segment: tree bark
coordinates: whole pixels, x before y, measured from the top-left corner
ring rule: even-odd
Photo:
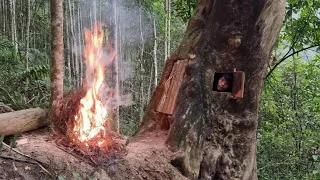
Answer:
[[[70,27],[70,34],[68,34],[69,40],[70,41],[69,46],[69,50],[72,69],[71,74],[72,72],[73,78],[73,86],[77,88],[78,88],[78,82],[77,65],[76,56],[74,48],[74,38],[75,40],[74,29],[73,16],[72,9],[71,0],[68,0],[68,12],[69,22],[68,20]]]
[[[61,113],[60,111],[62,98],[63,98],[63,81],[64,73],[63,66],[64,68],[63,53],[64,55],[63,48],[63,0],[51,0],[51,24],[52,30],[51,28],[52,33],[51,46],[51,102],[50,117],[53,121],[58,120]]]
[[[210,0],[199,0],[194,16],[189,22],[184,38],[178,48],[167,61],[159,84],[150,101],[146,115],[139,129],[139,134],[152,130],[158,130],[165,127],[173,121],[168,136],[167,143],[171,150],[176,151],[176,156],[171,163],[179,169],[188,179],[215,179],[220,180],[239,179],[248,180],[257,179],[256,168],[256,135],[258,120],[258,108],[263,82],[267,67],[267,63],[284,19],[285,5],[285,0],[261,0],[257,1],[249,0],[238,1]],[[244,99],[229,100],[227,93],[216,92],[212,91],[213,76],[215,72],[232,72],[234,67],[246,73]],[[180,70],[185,72],[172,115],[156,111],[162,97],[165,93],[169,78],[176,78],[171,76],[174,65],[183,60],[188,60],[187,65]]]
[[[4,0],[1,2],[1,27],[2,33],[1,33],[4,37],[6,34],[6,30],[7,20],[6,16],[7,8],[6,8],[7,6],[5,5],[6,1]]]
[[[139,59],[140,67],[140,93],[139,97],[141,106],[140,107],[140,114],[139,112],[140,118],[140,123],[143,119],[144,111],[144,107],[146,104],[144,88],[145,85],[144,82],[145,77],[144,79],[145,70],[143,64],[144,66],[144,57],[145,45],[145,41],[143,31],[143,25],[142,16],[143,11],[141,3],[140,2],[139,15],[139,25],[141,41],[140,50],[140,61]]]
[[[114,43],[115,53],[118,54],[118,16],[118,12],[117,7],[118,5],[116,0],[113,0],[112,3],[113,10],[114,26]],[[115,73],[115,97],[118,102],[120,98],[119,79],[119,58],[116,56],[115,56],[111,59],[114,59]],[[114,124],[115,125],[113,130],[118,133],[120,132],[119,110],[119,106],[117,105],[115,109],[116,113],[116,118],[113,120],[115,121]],[[112,51],[111,53],[113,53]]]
[[[171,0],[168,0],[167,5],[168,5],[167,10],[168,23],[167,32],[168,30],[167,35],[167,55],[169,56],[171,52]]]
[[[156,19],[157,18],[153,17],[153,22],[154,38],[154,45],[153,52],[154,68],[154,85],[155,87],[158,83],[158,67],[157,52],[158,48],[157,33]],[[153,16],[155,16],[155,14],[153,11]]]
[[[27,0],[27,20],[26,35],[25,44],[26,42],[25,53],[25,67],[27,71],[29,68],[29,55],[28,53],[30,41],[30,32],[31,16],[31,1],[29,0]]]
[[[27,20],[26,27],[25,44],[25,70],[29,71],[29,55],[28,50],[29,52],[30,36],[30,32],[31,16],[31,1],[29,0],[27,0],[27,18],[26,16]],[[27,92],[29,84],[29,80],[27,79],[26,81],[25,92]]]
[[[0,134],[11,135],[12,135],[19,132],[20,133],[31,130],[36,129],[45,125],[48,123],[46,118],[47,116],[47,111],[39,108],[35,108],[31,109],[28,109],[24,110],[5,113],[0,114]]]
[[[10,0],[10,12],[11,20],[10,24],[11,28],[11,39],[14,45],[14,54],[15,58],[17,57],[18,49],[17,37],[16,26],[16,15],[15,10],[16,12],[15,4],[16,6],[16,0]]]
[[[80,88],[81,84],[80,85],[81,80],[80,67],[79,53],[78,48],[77,39],[76,35],[77,36],[76,32],[77,30],[75,16],[76,18],[75,9],[75,4],[73,1],[71,4],[70,14],[71,13],[70,17],[71,27],[71,31],[73,38],[71,42],[72,42],[72,53],[74,54],[76,78],[76,87],[79,88]]]
[[[165,0],[165,13],[166,11],[165,20],[165,33],[164,46],[164,50],[165,54],[164,57],[165,55],[164,61],[166,61],[168,57],[168,0]]]
[[[78,6],[77,9],[77,27],[78,31],[77,33],[78,47],[77,45],[78,49],[78,53],[77,51],[79,58],[79,82],[80,80],[79,84],[80,86],[78,87],[81,87],[83,83],[83,76],[84,78],[83,71],[83,61],[82,57],[83,51],[83,45],[85,45],[81,43],[81,37],[83,37],[83,34],[81,34],[81,22],[80,9],[81,11],[80,7],[81,5],[79,1],[77,5]]]
[[[66,44],[66,53],[67,67],[68,77],[67,77],[69,85],[69,89],[72,89],[73,85],[72,76],[72,70],[71,61],[72,61],[70,53],[72,53],[71,50],[70,35],[69,31],[70,17],[66,14],[65,24],[66,38],[65,36]],[[65,11],[68,12],[69,9],[67,8],[70,6],[65,5]]]

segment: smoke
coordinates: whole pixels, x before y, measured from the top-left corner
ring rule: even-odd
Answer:
[[[68,23],[69,29],[69,34],[72,30],[73,37],[70,39],[71,49],[72,53],[84,63],[83,49],[84,45],[84,28],[92,30],[96,22],[100,22],[103,29],[105,41],[103,48],[102,60],[106,69],[106,77],[104,86],[101,94],[102,100],[104,100],[110,108],[115,108],[121,106],[129,106],[133,104],[132,95],[124,90],[117,88],[120,85],[116,83],[125,84],[133,78],[133,72],[131,58],[124,55],[123,51],[130,52],[130,48],[135,48],[153,37],[153,24],[151,14],[135,0],[109,0],[105,1],[99,0],[81,0],[70,5],[73,10],[71,15],[70,11],[66,11],[66,23]],[[110,54],[114,51],[118,51],[115,58],[110,58]],[[115,91],[119,91],[118,95]]]
[[[102,97],[109,107],[110,108],[115,108],[121,106],[129,106],[133,105],[131,92],[125,92],[117,82],[121,84],[129,84],[125,81],[130,81],[133,76],[133,71],[130,57],[125,57],[123,52],[139,46],[153,36],[153,23],[151,17],[151,13],[148,12],[134,0],[129,1],[127,0],[110,0],[106,2],[102,2],[101,0],[96,0],[89,2],[85,0],[81,0],[82,11],[82,21],[85,27],[91,29],[93,24],[97,21],[102,23],[106,37],[107,44],[104,48],[104,52],[102,58],[103,59],[107,70],[105,84],[102,93]],[[117,51],[117,57],[110,59],[109,57],[113,50]],[[118,95],[116,91],[119,91]]]
[[[145,40],[153,36],[153,26],[151,18],[151,14],[145,10],[143,6],[142,8],[136,1],[120,0],[119,2],[118,0],[117,12],[119,20],[119,27],[123,33],[123,41],[130,43],[136,44],[140,44],[142,40]]]
[[[87,28],[91,28],[94,22],[98,21],[102,23],[108,30],[112,35],[117,34],[117,37],[111,37],[114,38],[119,38],[121,35],[121,41],[126,43],[137,44],[141,43],[141,38],[146,39],[152,37],[153,33],[153,26],[151,17],[151,13],[147,11],[144,7],[140,6],[136,0],[109,0],[105,1],[99,0],[93,0],[89,1],[85,0],[80,0],[81,10],[81,19],[83,26]],[[142,34],[143,37],[141,37],[141,32]],[[117,30],[115,33],[115,29]]]

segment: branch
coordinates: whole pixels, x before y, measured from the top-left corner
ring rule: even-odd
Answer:
[[[33,161],[28,160],[20,159],[10,156],[0,155],[0,158],[6,159],[10,159],[16,161],[25,162],[26,163],[37,164],[37,162],[32,160]]]
[[[301,31],[298,32],[294,35],[292,44],[288,51],[283,57],[269,72],[265,78],[265,79],[269,77],[277,66],[282,62],[288,58],[304,50],[314,47],[319,46],[320,44],[313,46],[307,47],[309,48],[304,48],[300,50],[289,55],[288,55],[298,41],[299,39],[295,37],[298,37],[304,30],[306,26],[306,24],[303,26],[302,27]],[[310,22],[308,21],[311,14],[312,13],[309,13],[306,21],[304,21],[305,23]]]
[[[274,67],[270,70],[265,78],[266,79],[270,76],[277,66],[279,65],[284,61],[290,57],[301,52],[302,51],[308,50],[308,49],[320,46],[320,44],[315,44],[317,45],[308,46],[310,47],[303,48],[288,55],[288,54],[283,57],[279,62],[274,65],[276,66],[272,66]]]
[[[36,164],[45,172],[51,176],[52,176],[50,172],[45,168],[42,166],[42,162],[41,162],[36,159],[35,159],[28,155],[22,153],[12,148],[8,145],[6,143],[2,142],[2,144],[11,150],[19,154],[32,160],[35,161]],[[2,158],[4,158],[3,156]]]
[[[14,112],[14,110],[10,107],[1,102],[0,103],[0,108],[2,108],[2,110],[0,110],[0,113],[10,112]]]

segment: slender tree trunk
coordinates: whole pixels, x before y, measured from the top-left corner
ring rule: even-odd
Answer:
[[[167,0],[168,2],[168,8],[167,8],[168,10],[167,14],[168,18],[168,22],[167,33],[167,51],[168,55],[167,53],[168,57],[170,53],[171,55],[171,0]]]
[[[84,31],[83,33],[84,29],[83,24],[82,12],[81,3],[79,6],[80,18],[81,16],[80,21],[80,37],[82,46],[84,46],[85,42],[84,41]],[[84,77],[84,67],[82,64],[82,77]],[[82,63],[83,65],[83,60]]]
[[[113,58],[113,62],[114,74],[113,79],[114,83],[115,93],[114,97],[117,102],[116,104],[115,111],[116,116],[113,120],[114,122],[112,123],[111,130],[112,130],[119,133],[120,128],[119,119],[119,108],[118,103],[120,99],[119,92],[120,91],[119,86],[119,69],[118,56],[116,56]],[[113,27],[112,33],[113,33],[111,37],[113,37],[113,39],[110,39],[109,43],[111,43],[112,40],[113,42],[114,50],[118,55],[118,19],[117,4],[117,0],[113,0],[111,1],[112,13],[112,29]]]
[[[92,8],[90,8],[89,11],[90,25],[90,27],[93,27],[94,18],[93,17]]]
[[[81,41],[81,36],[82,38],[83,34],[81,34],[81,24],[80,7],[80,2],[78,2],[77,7],[78,5],[77,10],[77,40],[78,47],[79,53],[78,51],[79,63],[79,86],[81,86],[83,81],[82,78],[84,77],[83,74],[83,60],[82,55],[83,49],[82,51],[83,45]]]
[[[140,88],[140,105],[141,103],[140,112],[140,122],[141,122],[143,118],[144,112],[145,100],[146,102],[144,95],[144,74],[145,72],[143,64],[144,60],[143,62],[144,48],[145,44],[144,39],[142,25],[142,7],[140,3],[139,18],[140,35],[141,39],[140,54]]]
[[[11,10],[8,8],[10,7],[11,9],[11,4],[11,0],[4,0],[6,1],[5,5],[6,9],[6,13],[5,16],[7,24],[6,27],[6,35],[8,38],[8,40],[11,35],[11,31],[10,33],[11,27],[11,21],[10,23],[11,19],[10,18],[11,14]],[[9,7],[6,5],[9,4],[10,4]]]
[[[73,76],[73,80],[74,84],[72,84],[76,87],[78,87],[78,80],[77,67],[76,54],[74,52],[74,41],[75,37],[74,32],[74,25],[73,18],[72,7],[71,0],[68,0],[69,21],[70,23],[70,37],[69,42],[70,40],[69,53],[71,54],[72,68]]]
[[[156,129],[160,129],[169,121],[173,121],[170,128],[167,143],[171,150],[176,151],[176,156],[171,163],[190,179],[206,179],[229,180],[233,179],[252,180],[257,179],[256,168],[256,138],[258,119],[258,109],[263,81],[266,71],[269,58],[284,19],[285,1],[263,0],[258,1],[244,0],[240,1],[208,0],[200,0],[194,16],[189,22],[184,38],[178,48],[167,61],[161,79],[149,104],[148,111],[140,127],[139,133]],[[212,91],[213,76],[215,72],[232,72],[233,68],[244,71],[246,76],[244,98],[242,99],[230,100],[227,93],[216,92]],[[168,95],[170,100],[177,96],[172,116],[157,110],[163,97]],[[168,87],[176,86],[179,82],[183,83],[176,90],[166,94]],[[185,63],[180,69],[183,75],[180,81],[181,74],[172,71],[179,65]]]
[[[26,16],[28,16],[27,13],[29,12],[24,12],[25,7],[28,6],[28,0],[26,1],[20,1],[18,0],[16,3],[17,8],[15,8],[19,11],[17,11],[16,26],[16,27],[20,27],[18,29],[16,28],[18,32],[17,35],[17,39],[25,40],[26,39],[25,35],[26,37],[25,29],[26,31],[26,22],[28,22],[23,19],[27,19],[23,17],[25,13]],[[24,3],[27,2],[27,4]],[[28,11],[27,8],[26,10]],[[19,36],[20,34],[20,38]]]
[[[165,33],[164,46],[164,50],[165,54],[164,57],[164,61],[166,61],[168,57],[168,18],[167,14],[168,10],[168,4],[169,0],[165,0],[165,10],[166,14],[165,19]]]
[[[69,88],[71,89],[73,85],[72,78],[72,73],[71,60],[72,62],[70,54],[71,51],[70,38],[69,34],[70,36],[69,29],[70,19],[67,14],[66,16],[65,23],[66,28],[65,26],[66,35],[65,37],[66,43],[66,55],[67,67]],[[68,11],[68,7],[66,4],[65,9],[66,13]]]
[[[81,84],[80,83],[80,78],[81,80],[80,73],[80,62],[78,57],[79,55],[78,46],[77,41],[76,26],[75,22],[74,17],[76,17],[75,10],[75,5],[73,1],[71,4],[70,14],[71,12],[71,20],[72,24],[71,27],[71,31],[73,35],[72,44],[73,54],[74,54],[76,78],[76,87],[79,88]]]
[[[50,116],[54,124],[58,120],[61,113],[60,110],[61,105],[63,96],[63,81],[64,73],[63,66],[64,68],[63,53],[64,55],[63,48],[63,0],[51,0],[51,32],[51,60],[51,103]]]
[[[33,18],[32,21],[31,29],[32,33],[32,38],[33,36],[32,43],[31,47],[36,48],[35,46],[36,32],[35,22],[35,18]],[[33,11],[34,13],[33,17],[34,15],[35,17],[35,13],[38,11],[37,7],[37,3],[34,3]],[[31,42],[30,43],[31,45]]]
[[[153,54],[154,58],[153,56],[154,62],[154,85],[155,87],[158,83],[158,69],[157,54],[157,48],[158,44],[157,39],[157,32],[156,21],[155,16],[153,11],[153,17],[154,15],[153,21],[154,37],[154,43]]]
[[[99,8],[98,6],[99,19],[100,23],[102,21],[102,17],[101,6],[101,0],[99,0]]]
[[[83,48],[85,43],[84,40],[84,34],[83,19],[82,12],[81,3],[79,4],[80,20],[80,38],[82,51],[83,53]],[[81,55],[81,64],[82,62],[81,69],[81,77],[82,77],[86,76],[84,75],[85,73],[85,69],[83,59],[83,55]]]
[[[10,0],[10,10],[11,22],[10,26],[11,24],[11,39],[14,45],[14,56],[17,57],[18,47],[17,37],[16,26],[16,15],[15,10],[16,12],[15,4],[16,6],[16,0]]]
[[[152,86],[153,82],[152,84],[153,77],[152,79],[153,75],[153,71],[151,71],[149,82],[149,85],[147,91],[148,89],[147,93],[147,97],[146,101],[149,101],[150,99],[151,94],[152,90]],[[154,65],[152,62],[151,69],[153,69]]]
[[[124,85],[123,87],[124,79],[123,75],[124,70],[124,66],[125,52],[127,51],[123,51],[123,46],[125,46],[123,39],[123,32],[121,24],[122,24],[121,18],[121,13],[119,13],[118,16],[118,43],[117,59],[119,63],[118,69],[119,77],[119,97],[121,101],[124,93]],[[119,114],[119,122],[121,118],[120,117],[120,111]],[[119,105],[119,112],[120,110],[120,103]]]
[[[30,32],[31,16],[31,0],[27,0],[27,23],[26,32],[25,49],[25,67],[27,71],[29,68],[29,55],[28,53],[30,41]]]
[[[25,43],[25,69],[28,70],[29,68],[29,55],[28,50],[29,52],[30,32],[31,15],[31,3],[30,1],[32,0],[27,0],[27,16],[26,20],[27,20],[26,26]],[[27,92],[29,84],[29,80],[27,79],[25,88],[25,92]],[[28,99],[25,99],[25,104],[27,100]]]
[[[72,22],[71,7],[70,3],[71,4],[70,0],[68,0],[68,4],[66,10],[67,8],[66,16],[68,24],[68,32],[67,36],[68,40],[68,55],[70,59],[70,69],[71,83],[72,81],[71,85],[73,88],[76,87],[76,76],[75,69],[76,71],[75,64],[73,49],[73,45],[72,41],[73,37],[72,28]]]
[[[4,6],[5,0],[3,0],[2,2],[1,0],[0,9],[1,13],[0,11],[1,19],[1,35],[4,35],[5,31],[6,22],[4,17],[5,15],[5,10]]]
[[[1,23],[2,27],[1,25],[2,35],[5,36],[6,34],[6,30],[7,20],[6,16],[7,8],[5,7],[8,7],[4,4],[6,3],[5,0],[3,0],[1,3],[1,18],[2,16],[1,21]]]

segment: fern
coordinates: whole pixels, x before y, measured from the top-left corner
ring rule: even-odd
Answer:
[[[0,99],[7,104],[11,104],[14,109],[20,109],[38,106],[46,107],[48,103],[50,93],[49,68],[49,57],[44,51],[37,49],[33,48],[29,48],[27,50],[30,68],[27,71],[25,68],[25,61],[23,61],[26,49],[24,43],[19,43],[18,46],[19,51],[17,56],[13,57],[14,51],[13,43],[9,40],[5,38],[0,36],[0,73],[0,79],[3,79],[0,82]]]
[[[4,141],[5,135],[6,134],[2,134],[0,137],[0,152],[1,152],[3,144],[2,142]]]
[[[10,147],[11,149],[15,147],[16,145],[16,141],[20,134],[21,133],[15,133],[13,138],[12,139],[10,143]]]
[[[4,92],[4,96],[3,94],[4,98],[5,96],[9,99],[7,100],[11,102],[17,107],[19,107],[19,106],[16,101],[9,93],[7,90],[1,87],[0,88],[0,95],[2,95],[1,91],[2,92]]]
[[[40,79],[49,77],[49,65],[38,65],[33,67],[32,67],[27,70],[21,71],[23,72],[18,73],[18,79],[22,80],[26,80],[28,79],[30,81],[40,80]]]

